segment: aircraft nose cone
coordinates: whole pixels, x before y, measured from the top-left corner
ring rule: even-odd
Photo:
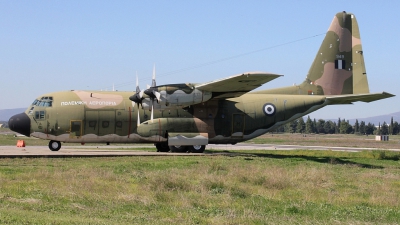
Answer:
[[[15,115],[10,118],[8,124],[10,129],[15,132],[22,134],[29,137],[30,135],[30,119],[25,113],[21,113]]]

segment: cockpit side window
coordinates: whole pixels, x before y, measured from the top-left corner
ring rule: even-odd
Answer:
[[[45,111],[35,111],[35,119],[40,120],[45,119]]]

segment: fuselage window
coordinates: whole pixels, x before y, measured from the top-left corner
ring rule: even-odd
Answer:
[[[36,104],[38,101],[36,98],[33,103],[32,104],[32,105],[36,105]]]
[[[96,122],[98,121],[89,121],[89,127],[96,127]]]
[[[109,126],[109,121],[103,121],[102,124],[102,128],[108,128]]]
[[[117,121],[116,123],[116,127],[121,128],[122,128],[122,121]]]

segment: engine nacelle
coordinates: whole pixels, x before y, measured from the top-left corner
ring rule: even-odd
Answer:
[[[197,104],[208,101],[212,97],[212,93],[207,91],[202,91],[197,89],[191,84],[171,84],[169,85],[158,86],[153,88],[156,91],[160,93],[160,99],[157,103],[157,100],[154,100],[154,109],[161,109],[182,108],[191,105]],[[144,96],[144,98],[142,101],[142,107],[146,109],[151,109],[152,99],[148,96]]]

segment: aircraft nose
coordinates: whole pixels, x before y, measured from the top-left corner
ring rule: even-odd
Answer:
[[[15,115],[10,118],[8,124],[10,129],[15,132],[22,134],[28,137],[30,136],[30,119],[25,113],[21,113]]]

